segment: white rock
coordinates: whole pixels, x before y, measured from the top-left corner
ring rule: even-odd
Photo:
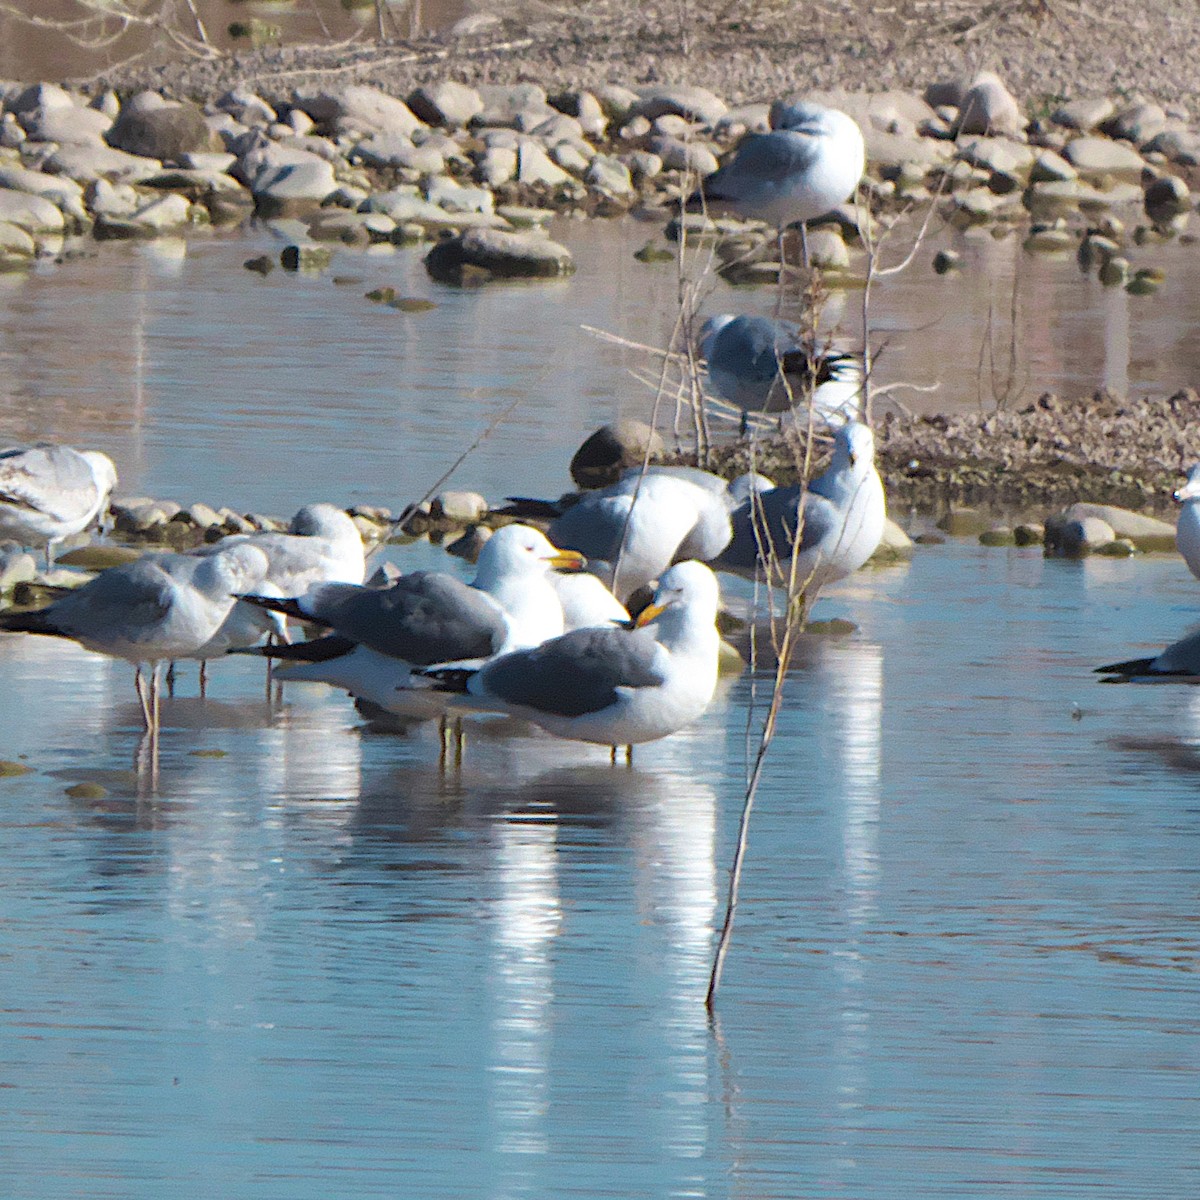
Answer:
[[[1017,103],[1000,78],[992,72],[982,72],[975,79],[963,100],[961,107],[957,132],[960,136],[964,134],[990,134],[1005,133],[1015,135],[1020,134],[1024,127],[1024,121]]]
[[[188,200],[180,194],[172,193],[137,210],[131,219],[144,228],[158,232],[181,227],[189,223],[191,206]]]
[[[60,145],[78,145],[89,146],[102,144],[103,135],[112,125],[112,119],[101,111],[72,104],[44,109],[24,117],[22,123],[27,135],[34,140],[54,142]]]
[[[137,156],[102,145],[89,146],[61,146],[44,162],[43,169],[48,173],[62,175],[85,184],[100,178],[121,182],[137,182],[161,171],[163,165],[157,160]]]
[[[350,85],[335,91],[324,91],[313,97],[301,100],[298,105],[319,123],[327,125],[338,131],[384,132],[398,134],[410,138],[421,123],[413,112],[403,101],[391,96],[377,88],[365,85]]]
[[[14,225],[33,235],[63,233],[65,226],[64,214],[53,202],[41,196],[0,188],[0,221]]]
[[[521,142],[518,152],[517,178],[520,183],[537,184],[554,187],[569,180],[573,177],[551,160],[543,147],[534,141],[526,139]]]

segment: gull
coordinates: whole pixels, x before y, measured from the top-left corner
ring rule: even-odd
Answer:
[[[745,434],[748,415],[811,408],[815,416],[831,429],[860,416],[863,375],[861,359],[856,355],[835,351],[821,353],[806,344],[798,325],[761,316],[721,314],[708,318],[699,332],[698,347],[706,365],[710,389],[715,395],[739,408],[743,413],[742,430]]]
[[[636,591],[658,578],[673,562],[688,559],[709,560],[719,555],[731,537],[730,514],[732,503],[724,481],[713,475],[717,488],[698,482],[694,477],[705,473],[687,469],[653,468],[643,474],[634,469],[612,486],[585,494],[550,524],[549,535],[555,544],[577,550],[589,559],[615,564],[613,593],[623,604]]]
[[[530,721],[557,737],[607,745],[628,747],[668,736],[699,718],[710,704],[716,687],[720,638],[715,623],[720,591],[715,576],[706,565],[690,561],[676,564],[663,574],[651,605],[640,614],[633,629],[600,626],[575,630],[531,648],[503,655],[478,668],[434,667],[424,672],[469,709],[504,712]]]
[[[859,422],[849,422],[835,433],[833,458],[827,470],[804,489],[795,484],[761,492],[741,505],[733,516],[733,536],[726,550],[712,563],[715,568],[755,579],[770,564],[769,578],[778,583],[788,580],[795,536],[802,511],[802,525],[794,576],[797,585],[811,601],[825,584],[842,579],[863,565],[876,550],[884,532],[886,508],[883,486],[874,464],[874,437],[869,427]]]
[[[1173,493],[1174,498],[1181,506],[1176,528],[1176,545],[1192,574],[1200,579],[1200,464],[1195,464],[1189,472],[1185,484]]]
[[[322,583],[362,583],[365,577],[365,555],[361,534],[349,514],[329,503],[316,503],[303,506],[292,519],[286,532],[271,531],[228,536],[195,551],[200,555],[219,554],[236,545],[253,544],[268,558],[268,572],[257,594],[280,599],[304,594]],[[207,661],[233,650],[254,646],[266,636],[288,641],[286,617],[239,601],[203,653],[193,656],[200,659],[200,688],[204,695]]]
[[[1109,676],[1100,682],[1109,683],[1200,683],[1200,630],[1196,630],[1168,647],[1156,656],[1118,662],[1095,668],[1095,673]]]
[[[769,115],[770,132],[744,135],[724,164],[701,183],[705,201],[726,203],[741,215],[765,220],[781,232],[786,226],[799,222],[803,239],[806,223],[823,215],[852,197],[865,168],[865,145],[859,125],[844,112],[804,100],[774,102]]]
[[[0,451],[0,538],[10,538],[25,546],[44,546],[48,567],[54,544],[85,529],[102,514],[117,480],[116,468],[109,456],[97,451],[80,451],[64,446],[39,444],[31,447],[15,447]]]
[[[263,647],[249,652],[286,661],[276,674],[279,679],[326,682],[394,715],[414,721],[440,717],[446,701],[423,683],[413,686],[412,669],[448,661],[483,660],[509,650],[533,645],[564,631],[563,609],[550,574],[553,569],[580,569],[582,556],[558,550],[539,530],[513,523],[500,529],[483,545],[471,585],[445,572],[412,572],[384,588],[323,584],[305,595],[283,600],[254,594],[243,597],[248,603],[328,628],[331,635],[293,646]]]
[[[45,609],[24,613],[0,614],[0,629],[43,634],[73,639],[89,650],[136,664],[135,680],[146,732],[158,732],[159,670],[162,662],[194,657],[210,642],[235,604],[235,594],[253,589],[264,581],[268,568],[267,556],[254,545],[240,544],[207,556],[168,553],[152,554],[104,571],[81,587],[57,599]],[[151,667],[148,690],[143,676],[143,665]]]

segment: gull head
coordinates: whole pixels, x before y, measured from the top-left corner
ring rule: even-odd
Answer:
[[[1182,504],[1200,497],[1200,462],[1191,468],[1187,475],[1185,484],[1172,494],[1175,501]]]
[[[289,524],[288,533],[300,536],[333,538],[347,535],[352,530],[359,537],[357,526],[345,511],[329,503],[316,503],[307,505],[299,509]]]
[[[873,433],[867,425],[857,421],[851,421],[842,426],[835,434],[834,465],[846,465],[858,471],[864,471],[873,465],[875,448]]]
[[[493,578],[499,575],[528,575],[545,574],[549,569],[568,570],[582,570],[586,563],[584,556],[577,551],[559,549],[540,530],[520,523],[500,527],[483,546],[477,564],[477,578]]]
[[[228,593],[231,599],[236,594],[256,591],[261,587],[271,565],[265,552],[249,540],[201,558],[202,565],[198,570],[198,579],[206,574],[211,576],[211,581],[215,589],[222,593]]]
[[[651,604],[639,614],[635,625],[642,627],[664,614],[677,609],[696,616],[706,623],[715,622],[719,599],[719,584],[712,570],[700,562],[689,560],[672,565],[660,578]]]

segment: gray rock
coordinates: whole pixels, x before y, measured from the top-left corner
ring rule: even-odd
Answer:
[[[350,85],[335,91],[323,91],[315,95],[298,99],[297,106],[304,110],[319,124],[335,132],[392,133],[410,138],[422,123],[405,103],[377,88],[364,85]]]
[[[664,445],[661,436],[648,425],[638,420],[621,420],[598,429],[583,442],[571,460],[570,475],[579,488],[600,488],[615,482],[622,471],[630,467],[643,465],[648,450],[652,456],[663,453]]]
[[[228,113],[243,125],[264,127],[278,122],[278,114],[274,108],[254,92],[244,87],[237,87],[228,91],[216,101],[215,106],[218,110]]]
[[[19,227],[31,235],[62,234],[65,228],[64,214],[60,208],[47,198],[23,192],[0,189],[0,221]]]
[[[975,79],[962,101],[957,129],[959,136],[967,134],[1020,134],[1024,127],[1024,121],[1017,103],[1000,78],[992,72],[982,72]]]
[[[36,253],[36,243],[28,231],[8,221],[0,220],[0,260],[21,259],[32,259]]]
[[[510,85],[489,84],[480,86],[479,91],[484,107],[471,119],[472,128],[501,127],[516,128],[518,119],[524,115],[527,121],[534,114],[550,115],[551,111],[545,90],[542,86],[532,83],[521,83]]]
[[[564,140],[552,146],[550,153],[552,161],[573,176],[580,177],[584,175],[596,153],[589,147],[585,150],[575,142]]]
[[[143,202],[143,197],[131,185],[111,183],[107,180],[100,179],[92,182],[85,191],[85,200],[88,208],[94,216],[104,216],[121,218],[131,216]]]
[[[280,255],[280,265],[287,271],[312,270],[321,270],[329,266],[333,252],[329,246],[306,241],[301,241],[285,246]]]
[[[40,109],[25,115],[22,120],[23,129],[31,140],[54,142],[61,145],[100,145],[104,135],[114,122],[101,111],[73,104]]]
[[[621,127],[618,133],[618,139],[624,141],[637,141],[649,135],[653,127],[651,123],[645,116],[635,115]]]
[[[237,160],[236,156],[230,153],[222,152],[197,152],[183,155],[180,160],[180,164],[184,169],[217,173],[226,173],[234,166]]]
[[[874,168],[896,169],[907,163],[915,163],[927,166],[933,166],[945,164],[952,159],[954,152],[953,144],[928,138],[910,137],[869,128],[864,131],[868,160]]]
[[[162,164],[154,159],[137,156],[103,145],[89,146],[60,146],[41,165],[45,172],[64,176],[82,184],[86,184],[101,178],[120,183],[137,183],[161,170]]]
[[[403,168],[422,174],[437,174],[445,170],[445,159],[439,148],[431,144],[416,146],[409,138],[389,133],[372,134],[358,143],[350,155],[350,162],[360,162],[375,168]]]
[[[584,175],[584,180],[588,185],[608,194],[616,196],[627,196],[633,194],[635,190],[630,170],[626,164],[614,156],[602,154],[596,154]]]
[[[66,177],[50,175],[21,167],[0,164],[0,187],[42,196],[49,200],[70,216],[81,217],[86,215],[83,200],[83,189],[80,184]]]
[[[985,170],[1018,174],[1027,173],[1033,165],[1037,151],[1029,145],[998,137],[976,137],[960,143],[957,152],[958,159]]]
[[[1157,224],[1165,223],[1178,216],[1190,212],[1193,206],[1193,199],[1187,184],[1181,179],[1172,175],[1164,175],[1153,181],[1146,189],[1144,204],[1147,215]],[[4,173],[0,170],[0,183]]]
[[[75,97],[65,89],[55,83],[33,83],[22,90],[4,106],[20,118],[29,113],[56,108],[72,107],[76,105]]]
[[[620,160],[626,163],[635,181],[643,181],[655,178],[664,170],[663,160],[657,155],[645,150],[636,150],[620,156]]]
[[[480,229],[474,229],[438,242],[426,257],[424,264],[432,277],[447,282],[459,283],[479,272],[481,276],[514,277],[554,277],[574,272],[574,262],[568,249],[535,233]]]
[[[1088,519],[1097,519],[1104,522],[1113,532],[1115,536],[1128,539],[1141,549],[1171,551],[1175,549],[1175,525],[1156,518],[1117,506],[1080,502],[1070,506],[1058,516],[1061,521],[1082,521]]]
[[[922,97],[930,107],[935,109],[945,107],[961,109],[972,84],[967,78],[961,78],[939,81],[927,85]]]
[[[707,89],[701,87],[681,86],[650,86],[639,89],[639,98],[630,111],[630,116],[641,116],[652,122],[658,117],[670,113],[701,122],[711,127],[729,110],[726,102]]]
[[[849,252],[839,230],[831,228],[810,229],[807,234],[807,243],[810,263],[815,267],[828,270],[844,270],[850,266]]]
[[[527,126],[523,120],[519,118],[517,128],[538,138],[547,146],[552,146],[561,140],[584,141],[584,133],[579,121],[562,113],[552,110],[548,114],[540,115]]]
[[[1038,152],[1030,170],[1029,177],[1031,182],[1067,181],[1076,179],[1078,175],[1076,168],[1060,155],[1048,149],[1043,149]]]
[[[625,124],[641,98],[638,93],[625,86],[617,84],[607,84],[593,90],[594,94],[603,111],[611,123],[619,126]]]
[[[1047,519],[1045,527],[1045,554],[1067,557],[1081,557],[1113,542],[1116,537],[1115,531],[1106,521],[1094,516],[1071,517],[1065,513]]]
[[[337,183],[331,164],[314,157],[310,160],[282,165],[269,170],[255,179],[252,189],[260,213],[269,216],[288,215],[309,210],[318,205],[335,190]]]
[[[1115,112],[1115,106],[1110,99],[1103,97],[1096,98],[1083,98],[1066,102],[1058,107],[1050,117],[1053,122],[1062,127],[1087,133],[1111,118]]]
[[[130,219],[144,229],[155,234],[178,229],[190,223],[191,205],[185,197],[179,194],[171,193],[137,210]]]
[[[710,147],[698,141],[686,142],[674,137],[656,136],[650,139],[649,150],[660,157],[666,169],[671,170],[691,171],[703,177],[711,174],[717,170],[719,164],[716,155]]]
[[[212,135],[201,111],[189,102],[164,104],[160,107],[126,104],[104,138],[111,147],[142,157],[177,162],[186,154],[213,149]]]
[[[468,529],[461,535],[445,546],[446,552],[451,555],[473,564],[477,561],[484,545],[491,538],[493,531],[486,526],[475,524]]]
[[[432,502],[431,513],[434,517],[465,525],[481,520],[488,511],[487,501],[482,495],[468,491],[445,491],[437,495]]]
[[[494,212],[494,197],[490,191],[484,188],[464,186],[448,176],[437,176],[426,180],[425,195],[429,202],[446,211],[470,213],[470,212],[489,213]]]
[[[187,510],[189,520],[196,528],[203,530],[220,525],[222,521],[221,516],[210,506],[201,502],[195,502]]]
[[[1149,141],[1167,127],[1167,117],[1165,111],[1159,104],[1136,101],[1121,109],[1110,119],[1103,123],[1103,131],[1110,136],[1132,142],[1139,146]]]
[[[1108,175],[1118,179],[1139,181],[1146,166],[1145,161],[1137,151],[1126,144],[1095,136],[1083,136],[1068,142],[1063,156],[1082,174],[1088,176]]]
[[[554,187],[571,180],[572,176],[552,161],[543,147],[533,140],[523,139],[518,147],[516,179],[521,183]]]
[[[38,564],[32,555],[19,549],[13,550],[0,551],[0,594],[9,595],[18,584],[34,581],[38,574]]]
[[[770,105],[765,103],[756,103],[731,107],[718,121],[713,130],[714,136],[723,142],[732,142],[748,132],[767,132],[770,127],[769,121]]]
[[[584,91],[578,93],[573,107],[567,111],[577,119],[585,136],[601,140],[607,136],[609,121],[608,117],[598,98],[590,92]]]
[[[484,109],[484,101],[477,90],[464,84],[450,80],[419,86],[408,98],[408,106],[419,119],[430,125],[436,125],[448,129],[460,129],[465,127],[475,115]]]
[[[477,163],[476,174],[480,181],[490,187],[495,187],[516,178],[518,163],[518,151],[516,146],[492,145],[484,150]]]
[[[1182,166],[1200,166],[1200,134],[1186,129],[1167,128],[1157,135],[1142,147],[1143,151],[1148,154],[1156,153],[1164,155],[1167,160]]]
[[[20,147],[27,139],[27,135],[13,114],[5,112],[0,119],[0,148],[7,149],[14,149]]]

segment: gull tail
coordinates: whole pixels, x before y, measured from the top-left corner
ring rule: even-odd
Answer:
[[[1195,683],[1200,682],[1200,675],[1190,670],[1168,670],[1153,667],[1157,658],[1147,657],[1105,665],[1094,669],[1094,673],[1107,676],[1099,681],[1112,684],[1132,682]]]
[[[296,662],[323,662],[343,656],[353,650],[357,644],[351,639],[335,635],[331,635],[310,641],[287,644],[266,645],[231,649],[227,653],[249,655]]]
[[[562,506],[560,502],[528,497],[511,496],[505,498],[508,502],[505,507],[492,510],[493,514],[525,518],[552,520],[562,514]]]

